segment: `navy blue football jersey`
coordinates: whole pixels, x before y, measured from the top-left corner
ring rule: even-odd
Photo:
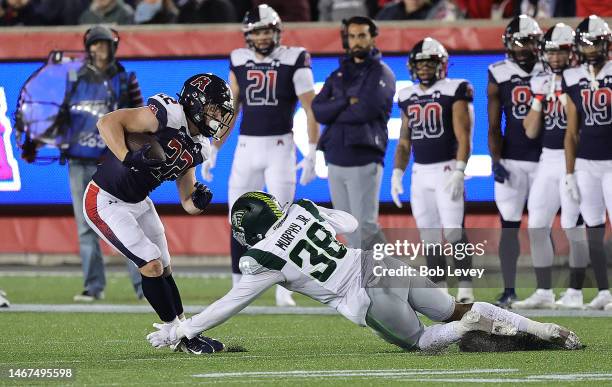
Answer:
[[[471,84],[463,79],[450,79],[446,78],[439,81],[425,91],[417,84],[400,90],[398,96],[398,105],[408,119],[408,126],[410,130],[410,137],[415,163],[428,164],[446,161],[456,158],[457,142],[453,128],[453,103],[459,100],[473,102],[473,89]]]
[[[499,86],[499,96],[505,121],[505,126],[503,134],[502,158],[527,161],[538,161],[541,153],[541,139],[529,139],[526,135],[523,126],[523,121],[530,109],[532,98],[530,87],[530,80],[532,76],[542,71],[541,62],[535,65],[531,73],[525,72],[513,61],[507,59],[494,63],[488,67],[489,81]]]
[[[550,90],[545,93],[547,99],[542,102],[543,123],[542,146],[549,149],[563,149],[565,132],[567,125],[567,119],[564,107],[560,98],[561,92],[561,79],[554,79],[554,92],[550,93]],[[543,88],[547,88],[549,84],[555,75],[549,72],[542,72],[532,77],[530,84],[531,84],[532,94],[539,94]]]
[[[577,157],[592,160],[612,160],[612,61],[608,61],[594,80],[597,85],[592,84],[588,69],[585,65],[565,70],[563,74],[562,90],[575,104],[579,117],[579,139]]]
[[[208,139],[200,135],[191,137],[188,133],[187,121],[181,105],[173,98],[164,94],[158,94],[148,99],[147,103],[149,108],[155,115],[159,123],[158,131],[153,134],[165,152],[166,162],[157,168],[141,171],[125,167],[110,150],[93,176],[93,180],[101,189],[126,202],[136,203],[145,199],[149,193],[159,186],[162,182],[175,180],[190,168],[202,163],[210,151],[210,143]]]
[[[260,60],[256,56],[255,52],[246,48],[236,49],[232,51],[230,59],[230,68],[236,77],[240,91],[239,99],[242,105],[242,119],[239,132],[244,135],[260,136],[281,135],[291,132],[293,127],[293,116],[298,99],[297,95],[313,89],[312,80],[305,82],[311,85],[304,85],[294,77],[299,69],[304,69],[310,73],[309,78],[312,79],[310,56],[304,48],[280,46],[273,51],[270,55]]]

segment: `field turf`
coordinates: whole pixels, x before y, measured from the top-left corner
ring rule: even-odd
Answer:
[[[250,383],[261,385],[409,385],[420,383],[451,386],[463,382],[484,384],[587,385],[612,385],[612,323],[610,318],[562,317],[537,319],[543,321],[555,321],[576,331],[588,347],[580,351],[545,351],[475,354],[459,353],[456,346],[437,355],[405,352],[380,340],[367,329],[356,326],[339,316],[303,315],[240,315],[207,333],[222,340],[235,351],[199,357],[153,349],[144,338],[156,319],[154,314],[46,313],[0,313],[0,385],[118,385],[183,385],[206,384],[239,385]],[[78,277],[0,277],[0,287],[7,291],[13,303],[69,303],[81,284]],[[178,277],[177,282],[182,290],[186,304],[207,304],[222,295],[230,287],[228,278],[209,279]],[[75,374],[74,379],[52,381],[33,378],[18,380],[8,377],[9,368],[71,368]],[[135,303],[126,276],[110,275],[106,303]],[[269,291],[257,305],[272,305],[272,295]],[[297,297],[301,306],[316,306],[314,302]],[[493,292],[480,289],[483,297],[492,297]]]

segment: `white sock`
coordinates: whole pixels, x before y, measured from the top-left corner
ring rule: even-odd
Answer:
[[[279,285],[277,285],[276,288],[276,292],[275,294],[277,298],[281,298],[290,297],[293,292]]]
[[[240,280],[242,276],[242,274],[240,274],[232,273],[232,285],[235,286]]]
[[[465,332],[461,329],[459,321],[453,321],[453,322],[441,324],[436,324],[425,328],[423,333],[418,341],[418,345],[421,350],[428,351],[436,351],[444,349],[450,345],[459,341]]]
[[[510,324],[517,328],[518,331],[530,333],[529,328],[530,322],[534,321],[520,315],[498,307],[489,303],[481,302],[475,302],[472,307],[471,310],[478,312],[483,316],[493,320],[505,322]]]

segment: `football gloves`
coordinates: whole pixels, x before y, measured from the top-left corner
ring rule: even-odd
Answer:
[[[564,179],[565,188],[569,194],[569,195],[574,201],[579,202],[580,202],[580,193],[575,175],[572,173],[567,173]]]
[[[402,203],[398,195],[404,194],[404,190],[402,181],[404,173],[404,171],[398,168],[394,168],[392,173],[391,186],[391,194],[393,201],[398,208],[402,208]]]
[[[191,193],[191,198],[195,207],[203,211],[208,205],[212,199],[213,195],[209,188],[205,185],[201,183],[197,182],[194,184],[195,190]]]
[[[146,156],[151,148],[151,144],[146,144],[136,151],[129,151],[122,162],[125,167],[129,168],[133,168],[140,171],[151,169],[161,166],[164,161],[157,159],[153,159]]]
[[[494,180],[499,183],[503,183],[510,178],[510,174],[505,168],[499,161],[495,162],[494,161],[492,168],[494,176]]]
[[[451,194],[451,200],[455,201],[463,197],[464,187],[464,172],[456,168],[451,174],[449,178],[445,187],[445,190]]]
[[[216,146],[212,145],[210,154],[207,160],[203,162],[201,170],[201,174],[204,181],[211,182],[213,178],[213,174],[209,171],[216,166],[216,160],[219,149]]]
[[[316,178],[315,163],[316,165],[316,144],[309,144],[309,152],[307,156],[303,158],[301,162],[297,166],[297,170],[302,169],[302,172],[300,176],[300,184],[304,186],[308,184]]]
[[[179,343],[181,339],[184,335],[180,329],[180,325],[175,323],[166,323],[162,324],[158,323],[154,323],[153,327],[157,329],[157,331],[151,333],[146,336],[147,339],[153,347],[158,348],[169,347],[174,346]]]

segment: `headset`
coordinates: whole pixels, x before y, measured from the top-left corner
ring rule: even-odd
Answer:
[[[369,27],[369,31],[372,37],[378,36],[378,27],[374,21],[370,18],[365,16],[354,16],[348,19],[342,19],[342,25],[340,33],[342,42],[343,49],[347,50],[349,49],[348,40],[348,26],[351,24],[357,24],[362,25],[367,24]]]

